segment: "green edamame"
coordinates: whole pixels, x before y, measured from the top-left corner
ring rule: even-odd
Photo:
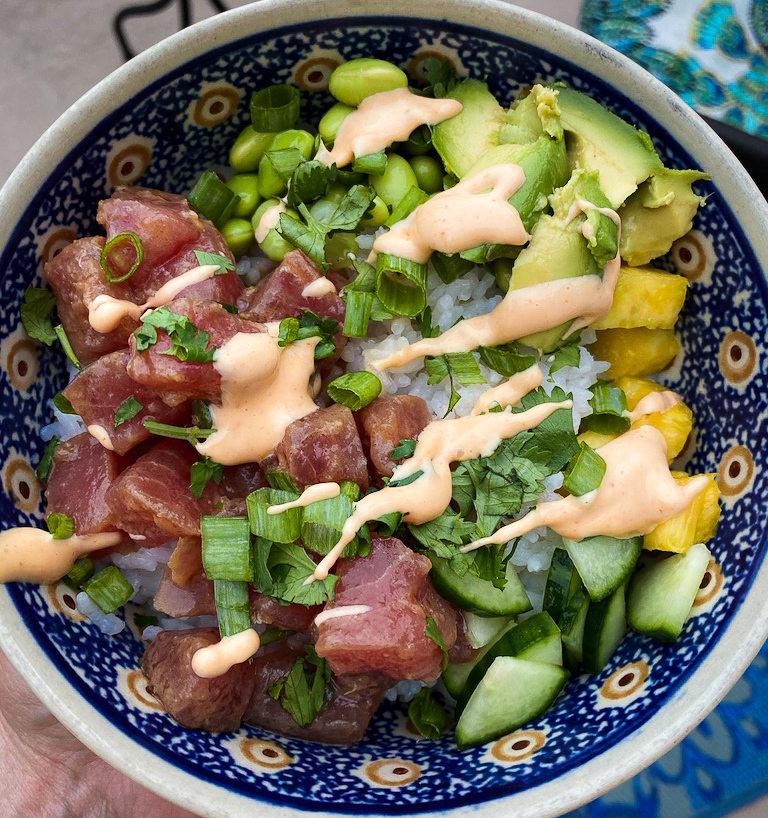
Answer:
[[[238,172],[252,172],[258,169],[261,158],[270,145],[275,135],[271,133],[257,133],[252,126],[248,125],[241,132],[230,149],[229,160],[230,165]]]
[[[427,193],[432,194],[443,190],[443,181],[444,169],[442,164],[439,160],[432,156],[426,155],[412,157],[408,161],[415,174],[419,187]]]
[[[430,128],[426,125],[422,125],[414,130],[406,141],[402,142],[399,147],[407,156],[417,156],[425,154],[429,152],[432,146],[432,136]]]
[[[307,131],[292,129],[276,134],[267,152],[263,155],[259,164],[258,183],[259,193],[264,199],[282,195],[287,189],[287,181],[279,174],[270,160],[269,154],[273,151],[289,149],[296,149],[302,160],[308,160],[312,156],[315,140],[314,136]]]
[[[254,241],[254,230],[250,220],[243,218],[231,218],[225,223],[221,229],[221,233],[229,248],[236,257],[244,255],[250,248]]]
[[[378,196],[390,207],[395,207],[412,187],[419,187],[417,178],[410,164],[402,157],[393,153],[388,156],[387,166],[383,174],[379,176],[370,176],[369,181]]]
[[[340,102],[333,105],[325,114],[321,119],[318,125],[318,132],[324,143],[328,148],[332,147],[339,129],[347,116],[355,110],[353,107]]]
[[[390,213],[389,209],[383,199],[377,195],[373,201],[373,208],[369,213],[360,223],[361,226],[367,228],[377,228],[384,224],[389,217]]]
[[[258,175],[255,173],[243,173],[232,176],[226,184],[234,192],[239,196],[233,211],[233,216],[242,219],[249,219],[253,214],[261,199],[258,189]]]
[[[335,69],[331,75],[329,82],[330,93],[338,100],[346,105],[357,106],[367,97],[377,93],[388,91],[408,86],[408,78],[402,70],[390,62],[371,58],[358,58],[342,64]]]
[[[263,240],[259,242],[259,247],[270,260],[280,262],[288,252],[295,249],[294,245],[282,237],[276,228],[272,226],[267,233]],[[281,203],[279,199],[273,198],[265,201],[257,208],[252,218],[252,228],[254,233],[258,232],[259,224],[266,211]],[[285,213],[298,219],[298,215],[294,210],[286,209]]]

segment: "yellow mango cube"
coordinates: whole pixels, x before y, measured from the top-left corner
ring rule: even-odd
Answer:
[[[703,491],[697,495],[687,509],[675,516],[661,523],[644,537],[644,549],[681,553],[687,551],[693,544],[706,541],[714,535],[720,517],[719,490],[715,481],[716,474],[707,474],[709,482]],[[681,472],[672,472],[677,484],[684,485],[694,477]]]
[[[685,299],[688,284],[688,280],[683,276],[648,267],[634,267],[622,266],[618,277],[611,310],[591,325],[595,329],[626,328],[671,329],[677,320]]]
[[[643,416],[632,423],[631,429],[650,424],[661,431],[667,441],[667,457],[670,462],[678,456],[684,447],[693,426],[693,414],[689,407],[681,402],[663,412],[658,412]]]
[[[579,443],[583,442],[590,446],[592,449],[596,449],[604,445],[617,437],[617,434],[606,434],[589,430],[588,430],[578,435],[577,439]]]
[[[628,376],[623,376],[614,381],[613,385],[621,389],[626,394],[628,408],[631,412],[636,408],[637,404],[650,393],[663,391],[668,388],[654,381],[648,379]]]
[[[609,362],[611,366],[603,377],[615,379],[625,376],[644,376],[658,371],[668,365],[679,351],[679,342],[672,330],[638,328],[629,329],[619,328],[600,330],[596,333],[598,339],[589,347],[592,354],[596,359]]]

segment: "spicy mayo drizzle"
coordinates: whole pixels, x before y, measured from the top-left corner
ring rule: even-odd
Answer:
[[[285,202],[281,202],[269,208],[263,213],[255,230],[255,239],[260,244],[263,242],[270,230],[274,228],[278,225],[281,213],[285,212],[286,208]]]
[[[479,346],[494,346],[512,341],[543,330],[554,328],[567,321],[573,321],[567,335],[593,322],[610,310],[620,267],[619,254],[605,265],[602,278],[596,275],[576,276],[542,283],[507,292],[501,303],[488,314],[463,320],[435,338],[422,339],[383,360],[373,362],[379,370],[401,366],[421,357],[473,350]],[[573,205],[583,211],[595,209],[613,219],[619,228],[620,241],[620,220],[618,214],[607,208],[596,208],[589,202],[580,200]],[[568,218],[575,217],[574,208]]]
[[[543,380],[543,374],[538,365],[534,364],[527,369],[514,375],[508,379],[482,393],[477,400],[471,412],[473,416],[488,412],[493,405],[497,403],[500,407],[511,406],[518,402],[521,396],[540,386]]]
[[[372,257],[381,252],[425,264],[434,250],[450,254],[488,243],[520,245],[528,241],[529,236],[523,225],[519,212],[508,200],[525,183],[525,173],[519,165],[507,163],[494,165],[460,182],[453,187],[435,195],[417,208],[405,219],[393,225],[391,229],[377,238],[373,244]]]
[[[435,99],[414,95],[407,87],[371,95],[363,100],[357,109],[346,117],[338,130],[333,148],[330,152],[322,145],[315,158],[328,166],[335,164],[340,168],[356,158],[380,151],[396,141],[406,140],[414,129],[424,124],[435,125],[460,113],[463,107],[459,101],[451,99]]]
[[[637,404],[633,410],[629,412],[629,417],[633,422],[647,415],[667,411],[682,401],[680,397],[677,393],[670,390],[664,391],[652,392],[642,398]]]
[[[224,637],[217,643],[198,649],[193,656],[191,663],[194,673],[201,678],[213,678],[224,675],[236,664],[243,663],[252,657],[260,648],[260,638],[258,633],[251,628],[233,635]]]
[[[318,342],[317,338],[302,339],[282,349],[275,338],[279,324],[268,324],[268,333],[237,333],[214,353],[214,367],[221,377],[221,404],[211,404],[213,425],[217,431],[195,447],[199,452],[224,465],[234,465],[261,460],[274,450],[290,423],[313,412],[318,408],[311,397],[309,383],[314,371],[314,349]]]
[[[138,304],[103,294],[97,296],[88,306],[90,326],[97,332],[106,333],[114,331],[126,316],[138,320],[145,311],[167,305],[184,289],[214,276],[219,269],[220,265],[202,265],[173,278],[157,290],[155,294],[142,304]]]
[[[267,513],[271,515],[275,515],[294,508],[303,507],[322,500],[331,499],[339,495],[341,490],[339,484],[334,482],[326,482],[308,486],[296,500],[280,504],[272,505],[267,508]]]
[[[422,472],[418,478],[408,485],[387,487],[364,497],[354,505],[354,513],[345,522],[340,540],[318,565],[309,581],[324,579],[344,549],[364,523],[389,513],[400,512],[410,524],[421,524],[436,518],[448,507],[452,494],[451,463],[487,456],[493,453],[501,441],[538,425],[559,408],[572,408],[572,401],[554,403],[542,403],[522,413],[502,412],[433,421],[419,435],[414,455],[396,468],[392,477],[394,482]],[[529,390],[530,373],[528,378],[518,380],[518,389],[510,391],[505,400],[508,405],[518,402]]]
[[[120,543],[123,537],[122,533],[110,532],[80,536],[76,535],[65,539],[54,539],[50,533],[41,529],[29,527],[19,527],[0,532],[0,583],[15,581],[52,584],[69,572],[77,559],[85,554]]]
[[[301,297],[321,297],[327,294],[335,294],[337,291],[333,282],[328,278],[323,276],[311,282],[304,287],[301,293]]]
[[[685,510],[709,482],[709,477],[702,475],[693,478],[684,485],[678,484],[670,472],[667,461],[667,445],[663,434],[653,426],[643,426],[626,432],[597,450],[607,465],[600,488],[581,497],[570,496],[559,500],[538,503],[536,508],[520,519],[501,528],[492,535],[464,546],[461,551],[470,551],[484,545],[505,543],[540,526],[546,526],[562,536],[577,540],[600,534],[624,537],[648,533],[660,523]]]
[[[314,619],[314,624],[317,626],[328,620],[338,618],[361,615],[372,610],[370,606],[361,604],[362,605],[351,605],[341,606],[320,612]]]

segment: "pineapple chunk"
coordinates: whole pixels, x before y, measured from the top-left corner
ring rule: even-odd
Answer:
[[[611,367],[602,377],[614,379],[626,376],[643,376],[657,371],[667,366],[679,351],[679,343],[672,330],[637,328],[630,329],[618,328],[597,331],[597,341],[589,347],[591,352],[596,359],[610,362]]]
[[[632,423],[631,429],[650,424],[661,431],[667,441],[667,455],[669,463],[678,456],[684,447],[693,427],[693,414],[689,407],[681,402],[663,412],[658,412],[642,416]]]
[[[718,502],[720,493],[715,480],[716,475],[708,474],[710,481],[706,487],[683,512],[661,523],[644,537],[644,549],[681,553],[685,552],[695,543],[703,542],[711,538],[715,533],[720,516],[720,507]],[[672,472],[677,483],[683,485],[691,480],[692,476],[679,472]]]
[[[684,302],[688,283],[685,277],[648,267],[633,267],[621,266],[611,310],[591,325],[594,329],[625,328],[645,327],[649,329],[670,329],[674,326]]]
[[[629,411],[633,411],[636,407],[638,403],[650,393],[663,391],[668,388],[654,381],[642,378],[626,376],[617,379],[613,385],[623,390],[627,399],[627,403]]]
[[[617,434],[606,434],[588,430],[578,435],[577,439],[579,443],[583,442],[590,446],[592,449],[596,449],[604,445],[617,437]]]

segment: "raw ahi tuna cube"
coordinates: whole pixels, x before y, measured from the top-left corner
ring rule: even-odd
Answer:
[[[230,732],[238,728],[253,692],[254,674],[248,663],[235,664],[225,675],[208,679],[198,677],[191,667],[192,658],[198,649],[217,643],[220,638],[217,629],[208,628],[182,631],[163,631],[149,644],[141,662],[141,667],[148,681],[148,690],[159,699],[171,717],[184,727],[212,732]]]
[[[99,425],[107,432],[114,451],[124,454],[151,435],[142,422],[147,418],[172,425],[187,411],[185,406],[170,407],[163,401],[160,392],[139,384],[128,375],[127,369],[130,353],[125,349],[104,356],[78,374],[63,392],[87,426]],[[123,403],[131,397],[135,398],[143,407],[138,414],[115,427],[116,413]]]
[[[270,697],[268,690],[281,677],[290,671],[296,659],[304,655],[303,651],[281,644],[269,652],[255,658],[251,663],[255,680],[253,694],[243,718],[245,723],[264,728],[280,734],[309,741],[338,745],[349,745],[360,741],[386,690],[392,686],[392,679],[372,674],[349,675],[332,677],[334,692],[332,698],[308,726],[301,728],[280,702]]]
[[[427,635],[428,617],[433,619],[449,651],[456,641],[460,613],[454,606],[440,597],[432,586],[428,576],[431,565],[428,559],[410,550],[399,539],[373,537],[370,556],[340,561],[335,601],[326,605],[326,610],[351,605],[367,605],[372,609],[365,613],[327,619],[317,626],[316,650],[319,656],[326,658],[335,674],[378,672],[399,680],[435,681],[443,669],[443,653],[436,641]]]
[[[279,464],[279,469],[287,472],[302,487],[317,483],[351,481],[357,483],[364,492],[369,486],[368,467],[352,412],[342,405],[335,404],[329,407],[320,409],[290,424],[275,451]]]
[[[370,461],[379,477],[391,477],[396,463],[391,457],[391,452],[402,440],[415,439],[432,419],[426,403],[421,397],[408,395],[381,396],[356,414],[364,447],[368,452]]]
[[[182,586],[173,581],[170,567],[166,566],[164,573],[154,597],[153,604],[156,609],[172,617],[216,615],[214,588],[213,582],[207,578],[202,569],[202,564],[199,571]]]
[[[251,619],[256,624],[267,624],[282,629],[305,633],[309,632],[315,616],[322,610],[322,606],[314,606],[310,607],[298,604],[283,605],[273,600],[267,595],[257,592],[252,592],[250,602]]]

